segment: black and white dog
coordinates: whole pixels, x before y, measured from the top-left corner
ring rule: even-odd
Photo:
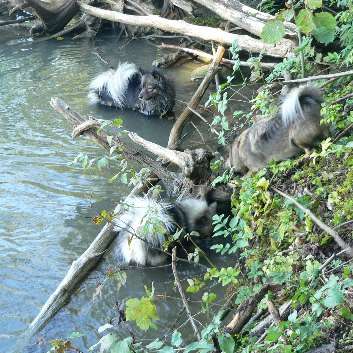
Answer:
[[[134,263],[138,265],[144,265],[148,264],[154,266],[158,265],[164,262],[168,255],[162,251],[163,245],[167,240],[169,236],[175,234],[178,230],[183,229],[188,233],[195,231],[199,233],[201,237],[211,237],[213,233],[212,218],[215,212],[216,204],[208,205],[206,201],[190,198],[185,199],[180,202],[170,203],[158,201],[148,196],[142,197],[131,197],[125,203],[127,209],[114,221],[114,231],[119,233],[115,242],[114,250],[118,257],[122,257],[125,263]]]
[[[137,110],[146,115],[163,115],[169,112],[173,109],[175,102],[175,93],[173,88],[162,74],[156,70],[149,72],[144,72],[134,64],[125,62],[118,65],[116,70],[110,69],[96,77],[89,86],[89,90],[88,97],[91,103],[101,104],[108,106],[114,106],[121,109],[130,109]]]

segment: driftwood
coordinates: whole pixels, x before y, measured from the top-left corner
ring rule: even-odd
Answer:
[[[212,63],[206,75],[197,90],[194,94],[188,105],[176,121],[172,129],[169,137],[168,146],[170,148],[175,148],[179,142],[183,128],[190,118],[192,114],[191,108],[192,109],[196,109],[198,105],[206,91],[206,90],[216,75],[218,66],[223,56],[225,49],[223,46],[219,46],[215,55]],[[188,109],[189,106],[191,109]]]
[[[212,0],[192,0],[195,2],[206,7],[215,13],[219,16],[259,37],[267,20],[274,19],[274,16],[267,14],[247,6],[236,0],[220,0],[216,1]],[[297,34],[296,32],[295,25],[291,23],[285,22],[286,34],[295,38]]]
[[[93,7],[80,2],[78,2],[82,11],[90,15],[105,19],[111,21],[130,25],[134,25],[146,27],[158,28],[169,32],[178,33],[202,39],[208,41],[213,41],[230,45],[235,41],[238,43],[239,48],[252,53],[263,53],[270,56],[277,57],[285,57],[293,55],[293,50],[295,46],[295,42],[288,39],[284,39],[277,45],[264,44],[261,40],[255,39],[247,35],[240,35],[234,34],[215,28],[193,25],[181,20],[168,20],[155,15],[143,16],[138,16],[128,15],[116,12]]]

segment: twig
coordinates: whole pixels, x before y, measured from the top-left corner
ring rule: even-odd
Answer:
[[[194,109],[188,106],[187,107],[188,109],[197,116],[205,123],[209,126],[210,130],[218,136],[219,136],[219,132],[214,129],[211,124],[209,124],[205,118],[199,113]]]
[[[308,209],[303,206],[291,196],[279,190],[272,186],[270,188],[277,193],[290,201],[301,210],[307,214],[312,220],[315,223],[323,230],[327,232],[343,250],[346,250],[347,254],[351,257],[353,257],[353,248],[349,245],[340,237],[336,231],[327,225],[319,219]]]
[[[353,123],[351,124],[345,129],[343,131],[337,135],[333,141],[333,143],[335,143],[341,139],[341,138],[346,136],[353,128]]]
[[[182,287],[176,267],[176,248],[173,248],[172,253],[172,267],[174,278],[180,294],[183,301],[183,304],[185,308],[188,317],[193,328],[194,332],[195,335],[198,340],[201,340],[201,336],[196,325],[191,313],[185,294]]]
[[[332,102],[331,101],[331,105],[340,103],[340,102],[349,98],[353,97],[353,93],[351,93],[338,99]]]
[[[282,81],[283,84],[300,83],[308,82],[316,80],[336,78],[352,75],[353,75],[353,70],[349,70],[351,71],[347,71],[333,74],[323,75],[313,76],[305,78],[299,79],[290,80],[286,81]]]
[[[26,17],[13,20],[1,21],[0,22],[0,26],[2,26],[14,24],[19,24],[24,22],[31,21],[35,19],[35,16],[28,16],[30,17]]]

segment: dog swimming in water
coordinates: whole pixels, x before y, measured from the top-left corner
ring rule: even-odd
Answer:
[[[262,119],[249,128],[242,132],[234,141],[229,150],[229,156],[226,162],[226,167],[234,167],[235,172],[242,174],[256,172],[265,167],[272,160],[279,161],[284,160],[304,152],[308,153],[329,135],[329,126],[324,124],[320,124],[321,119],[320,110],[323,100],[322,95],[319,89],[313,86],[300,86],[289,92],[281,107],[281,111],[273,117],[268,119]]]
[[[89,86],[88,98],[91,103],[117,107],[120,109],[131,109],[136,110],[146,115],[151,115],[162,116],[172,111],[175,103],[175,93],[173,87],[159,71],[153,70],[150,72],[145,72],[134,64],[125,62],[118,65],[117,70],[111,69],[99,75],[93,80]]]
[[[179,202],[172,203],[159,201],[146,195],[143,197],[130,197],[124,204],[126,208],[113,222],[114,231],[118,233],[115,243],[114,250],[118,257],[122,257],[123,261],[129,264],[133,263],[139,265],[145,266],[146,264],[154,266],[164,263],[168,256],[163,250],[163,245],[167,241],[169,236],[175,234],[178,230],[183,229],[187,233],[194,231],[198,232],[202,238],[210,238],[213,233],[212,217],[215,213],[216,205],[215,203],[208,205],[206,201],[193,198],[187,198]]]

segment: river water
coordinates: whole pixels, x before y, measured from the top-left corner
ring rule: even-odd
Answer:
[[[120,61],[130,61],[148,69],[157,55],[155,47],[143,41],[117,41],[112,37],[97,39],[93,44],[88,41],[56,40],[33,44],[26,36],[19,36],[5,28],[0,28],[0,107],[1,124],[0,143],[0,303],[0,352],[47,352],[50,348],[48,341],[58,338],[65,339],[71,332],[78,331],[86,334],[83,338],[73,341],[73,345],[85,351],[100,338],[96,328],[112,319],[116,313],[114,304],[128,297],[145,295],[144,283],[150,287],[152,282],[164,294],[173,282],[170,266],[152,270],[140,268],[127,271],[127,283],[120,290],[112,284],[103,286],[102,295],[95,298],[92,294],[99,283],[107,283],[108,269],[116,265],[109,263],[109,257],[84,281],[71,300],[39,334],[26,340],[25,335],[30,323],[37,315],[40,309],[65,275],[72,262],[84,252],[101,229],[90,220],[103,209],[112,210],[121,197],[128,193],[128,188],[106,182],[115,174],[114,170],[85,170],[70,166],[70,162],[81,152],[93,157],[103,157],[105,152],[88,140],[82,138],[70,139],[71,125],[49,106],[50,97],[58,96],[80,113],[110,120],[119,117],[124,118],[124,127],[160,144],[166,144],[173,121],[146,117],[136,112],[123,112],[107,108],[89,106],[86,98],[87,86],[93,77],[108,68],[96,54],[114,66]],[[178,100],[188,101],[198,85],[190,82],[190,72],[195,66],[191,64],[165,72],[174,81]],[[157,326],[161,329],[172,322],[182,307],[180,300],[161,300],[158,307],[159,316],[164,318]],[[180,269],[185,276],[197,274],[199,270],[187,265]],[[187,137],[191,142],[199,137],[196,131],[192,128]],[[182,103],[178,103],[176,108],[177,114],[182,108]],[[225,261],[221,256],[214,261]],[[178,293],[169,289],[176,298]]]

